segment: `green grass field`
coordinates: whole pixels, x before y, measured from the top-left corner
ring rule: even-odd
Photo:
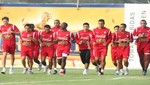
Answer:
[[[88,75],[82,75],[82,70],[80,69],[67,69],[67,74],[65,75],[58,75],[60,74],[54,75],[50,75],[44,74],[42,70],[41,71],[37,71],[37,69],[34,69],[34,74],[30,75],[26,74],[22,74],[22,69],[15,69],[15,74],[9,75],[11,74],[0,74],[0,85],[149,85],[150,83],[150,74],[149,74],[146,76],[142,76],[140,70],[130,70],[130,74],[127,76],[117,76],[119,77],[114,76],[115,71],[113,70],[105,70],[105,75],[101,76],[98,76],[95,70],[89,70],[89,71]]]

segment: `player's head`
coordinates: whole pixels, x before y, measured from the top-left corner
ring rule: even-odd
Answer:
[[[62,30],[66,30],[68,26],[69,25],[65,22],[64,21],[61,25]]]
[[[88,29],[89,31],[89,26],[90,28],[89,23],[85,22],[84,24],[83,22],[83,29],[87,31]]]
[[[31,26],[30,24],[25,24],[25,26],[24,27],[26,32],[28,32],[32,31]]]
[[[3,17],[2,20],[4,25],[7,25],[9,22],[9,18],[7,17]]]
[[[104,27],[105,23],[105,20],[103,19],[99,19],[98,22],[98,24],[100,28]]]
[[[114,31],[117,32],[119,31],[119,26],[117,25],[115,26],[114,27]]]
[[[146,20],[141,20],[140,23],[141,27],[144,28],[148,25],[147,24]]]
[[[55,21],[54,19],[54,26],[56,27],[60,27],[60,20],[56,19]]]
[[[46,25],[45,24],[44,29],[47,33],[50,32],[51,26],[50,25]]]
[[[119,27],[120,31],[123,32],[124,32],[127,26],[125,23],[121,23]]]
[[[31,30],[34,31],[35,26],[33,25],[35,24],[30,24],[31,26]]]

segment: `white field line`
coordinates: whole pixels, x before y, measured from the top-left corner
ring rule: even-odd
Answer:
[[[80,79],[82,80],[76,79],[77,80],[73,79],[75,80],[71,79],[73,80],[55,80],[41,81],[32,81],[26,82],[28,81],[20,82],[8,82],[0,83],[0,85],[7,85],[20,84],[34,84],[45,83],[58,82],[62,82],[66,81],[67,82],[80,81],[87,81],[96,80],[94,79]]]
[[[109,80],[118,80],[125,79],[129,79],[142,80],[150,80],[149,78],[142,76],[144,77],[137,76],[129,77],[131,76],[127,76],[123,77],[116,77]]]

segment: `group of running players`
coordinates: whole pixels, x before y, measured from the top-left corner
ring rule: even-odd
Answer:
[[[43,65],[44,67],[44,72],[50,74],[52,74],[52,66],[54,67],[53,74],[57,74],[58,73],[57,68],[57,62],[60,66],[60,70],[58,74],[63,75],[66,73],[66,69],[65,69],[67,57],[69,55],[71,46],[71,42],[76,43],[79,47],[79,52],[81,59],[81,60],[84,65],[83,75],[86,75],[88,72],[90,62],[90,60],[93,65],[97,67],[97,71],[99,75],[104,75],[104,70],[106,62],[106,58],[109,44],[111,44],[111,55],[113,63],[116,68],[116,72],[115,75],[128,75],[129,73],[128,67],[129,63],[128,60],[130,52],[130,43],[134,41],[135,40],[137,47],[137,51],[139,56],[140,62],[142,69],[142,75],[146,75],[147,73],[148,66],[150,62],[150,29],[148,26],[147,28],[147,23],[144,19],[140,21],[140,26],[135,29],[133,33],[126,31],[126,27],[127,27],[125,23],[123,23],[114,27],[114,33],[111,33],[110,29],[104,26],[106,22],[102,19],[98,20],[98,27],[97,27],[92,30],[89,30],[90,26],[88,22],[83,23],[83,29],[79,31],[74,35],[74,34],[67,30],[68,24],[65,22],[60,23],[58,19],[54,21],[54,27],[50,28],[52,27],[50,25],[46,25],[43,27],[44,31],[39,31],[35,29],[34,24],[25,24],[24,27],[24,31],[20,32],[18,28],[14,25],[9,23],[9,18],[7,17],[3,17],[2,19],[3,23],[0,27],[1,38],[3,39],[2,46],[3,55],[2,56],[2,69],[1,73],[4,74],[6,73],[6,61],[7,55],[9,52],[11,61],[11,66],[9,70],[9,74],[14,74],[13,67],[15,59],[14,55],[16,46],[15,35],[20,35],[21,51],[21,60],[23,67],[23,74],[33,74],[32,69],[33,65],[33,61],[38,64],[38,68],[39,72],[42,68]],[[48,65],[46,62],[46,58],[48,58]],[[39,60],[39,53],[41,57],[41,60]],[[125,67],[125,69],[122,68]]]

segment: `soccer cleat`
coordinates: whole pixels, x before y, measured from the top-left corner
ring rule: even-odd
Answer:
[[[24,68],[23,72],[21,73],[26,74],[28,70],[28,69],[29,68]]]
[[[48,66],[46,66],[45,65],[44,70],[43,72],[46,73],[48,69]]]
[[[29,75],[33,74],[32,70],[29,70],[28,73]]]
[[[65,74],[64,71],[59,71],[61,72],[58,74],[63,75]]]
[[[42,64],[40,64],[42,63],[38,64],[38,70],[39,72],[42,68]]]
[[[142,73],[143,76],[146,76],[147,72],[145,69]]]
[[[13,68],[10,68],[9,70],[9,74],[13,74],[14,73]]]
[[[117,72],[116,71],[115,76],[119,76],[119,73]]]
[[[128,75],[129,74],[129,70],[127,69],[126,68],[124,75]]]
[[[99,68],[98,71],[98,75],[101,75],[101,68]]]
[[[56,70],[54,70],[53,74],[57,74],[59,72]]]
[[[85,69],[84,68],[83,75],[87,75],[87,70]]]
[[[124,73],[123,71],[121,72],[120,73],[121,76],[125,74]]]
[[[6,74],[6,69],[4,67],[1,72],[1,74]]]
[[[51,74],[51,70],[48,70],[47,73],[49,76]]]
[[[100,72],[100,75],[104,75],[104,72]]]

